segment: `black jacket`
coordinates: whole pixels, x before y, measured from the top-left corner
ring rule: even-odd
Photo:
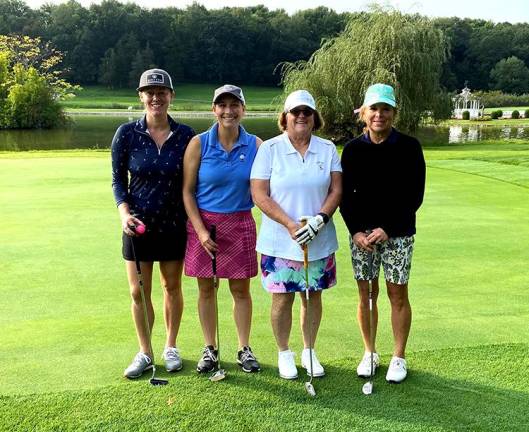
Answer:
[[[418,140],[393,129],[387,140],[378,144],[372,143],[366,133],[348,142],[343,149],[341,162],[343,171],[343,192],[340,211],[351,235],[379,227],[383,229],[389,237],[411,236],[416,233],[415,214],[422,203],[425,184],[425,162],[421,146]]]

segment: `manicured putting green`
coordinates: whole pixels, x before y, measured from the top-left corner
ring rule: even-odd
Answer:
[[[468,431],[529,430],[526,411],[529,404],[529,344],[528,239],[529,143],[515,142],[427,148],[428,179],[425,202],[418,216],[418,231],[410,287],[414,318],[408,349],[410,378],[402,385],[389,385],[383,380],[392,349],[387,297],[381,296],[378,344],[383,366],[376,376],[374,395],[364,396],[354,369],[363,352],[355,320],[357,299],[348,256],[347,233],[339,215],[335,218],[341,245],[337,257],[339,284],[324,294],[324,316],[316,348],[328,376],[314,381],[317,397],[311,399],[304,390],[305,374],[291,383],[276,376],[276,350],[269,322],[270,296],[261,290],[258,279],[253,281],[254,311],[252,346],[264,370],[255,376],[242,373],[234,362],[237,345],[227,286],[222,280],[219,295],[223,356],[227,379],[215,384],[193,372],[203,344],[196,311],[196,286],[193,280],[184,278],[185,311],[179,338],[185,368],[174,376],[161,371],[160,376],[170,380],[166,388],[150,388],[147,377],[134,383],[123,379],[120,374],[136,352],[136,342],[130,316],[124,267],[121,259],[119,223],[110,190],[109,152],[50,152],[0,155],[0,201],[2,205],[2,244],[0,252],[2,267],[0,330],[2,337],[0,387],[0,430],[212,430],[225,431],[248,430],[345,430]],[[155,325],[153,345],[158,357],[164,346],[161,314]],[[298,323],[295,319],[290,347],[300,355],[301,345]],[[155,302],[160,312],[160,290],[155,288]]]

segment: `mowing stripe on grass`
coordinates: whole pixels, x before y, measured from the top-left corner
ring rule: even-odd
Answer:
[[[172,381],[167,389],[151,389],[145,380],[127,382],[120,375],[136,351],[124,266],[120,255],[119,219],[111,197],[109,155],[94,151],[54,158],[55,153],[0,158],[0,200],[2,204],[3,233],[0,260],[2,267],[0,330],[2,336],[0,390],[0,430],[196,430],[204,427],[219,430],[390,430],[431,431],[464,430],[528,430],[525,411],[528,404],[528,344],[529,300],[527,271],[529,230],[527,190],[512,185],[511,170],[491,169],[492,163],[467,160],[485,150],[463,146],[459,158],[456,149],[427,149],[428,176],[425,202],[418,215],[418,232],[410,285],[414,320],[408,348],[410,379],[398,387],[384,384],[384,367],[377,375],[373,399],[361,395],[362,380],[355,378],[355,369],[363,351],[356,321],[357,290],[352,277],[346,230],[339,216],[334,216],[341,248],[337,253],[338,285],[324,294],[324,316],[315,349],[329,376],[317,383],[318,398],[309,400],[303,388],[304,376],[292,383],[278,378],[276,368],[277,355],[269,322],[270,299],[257,278],[252,281],[254,312],[251,346],[264,367],[259,375],[242,374],[235,363],[237,341],[231,310],[232,302],[225,281],[221,281],[219,300],[221,327],[228,378],[216,387],[193,371],[203,346],[196,311],[196,281],[184,277],[186,307],[178,341],[184,358],[184,370],[175,375],[160,374]],[[378,349],[386,366],[393,349],[387,298],[381,294]],[[160,309],[161,291],[155,284],[153,293],[158,315],[153,337],[154,350],[161,353],[164,339]],[[442,155],[455,159],[465,159],[472,174],[437,168]],[[487,146],[486,156],[505,158],[508,151],[504,145]],[[299,354],[302,346],[298,325],[294,324],[290,347]],[[458,169],[466,170],[463,162],[452,160]],[[489,178],[492,171],[504,182]],[[294,309],[296,316],[300,305],[297,299]],[[511,157],[518,156],[515,145]]]

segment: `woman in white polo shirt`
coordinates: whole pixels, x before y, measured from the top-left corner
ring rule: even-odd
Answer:
[[[336,284],[336,265],[334,253],[338,248],[335,228],[331,217],[341,200],[341,164],[333,142],[314,136],[313,132],[323,127],[323,120],[318,112],[312,95],[305,90],[298,90],[288,96],[278,120],[278,124],[282,134],[264,142],[259,148],[251,171],[251,187],[253,200],[263,213],[261,226],[257,242],[257,251],[261,253],[262,285],[272,296],[271,322],[278,349],[278,364],[280,377],[287,379],[296,379],[297,373],[293,352],[289,347],[289,338],[292,325],[292,307],[296,292],[300,292],[301,304],[300,317],[304,346],[300,362],[309,374],[310,360],[309,347],[314,345],[322,315],[321,291]],[[307,305],[304,294],[305,286],[302,247],[308,243],[309,257],[309,283],[312,332],[307,319]],[[313,351],[313,373],[315,377],[324,375],[324,370]],[[300,226],[303,218],[308,222],[304,227]],[[308,340],[311,333],[313,341]]]

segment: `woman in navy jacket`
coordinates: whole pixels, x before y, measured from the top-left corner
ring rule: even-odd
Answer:
[[[121,221],[123,233],[123,250],[132,301],[131,309],[139,344],[139,351],[128,368],[124,372],[124,376],[132,379],[141,376],[144,371],[153,368],[153,354],[150,348],[149,333],[145,327],[141,295],[134,260],[135,256],[140,262],[143,278],[150,330],[154,322],[154,312],[151,297],[153,262],[159,261],[160,279],[164,295],[164,316],[167,335],[163,357],[167,371],[173,372],[182,369],[182,362],[175,343],[182,315],[183,303],[181,280],[186,241],[186,218],[182,197],[183,156],[188,143],[195,133],[189,126],[176,123],[167,113],[174,94],[171,78],[165,70],[151,69],[142,74],[137,90],[145,109],[145,114],[142,119],[122,125],[117,130],[112,143],[112,186]],[[138,235],[133,227],[143,225],[147,228],[144,234]]]

